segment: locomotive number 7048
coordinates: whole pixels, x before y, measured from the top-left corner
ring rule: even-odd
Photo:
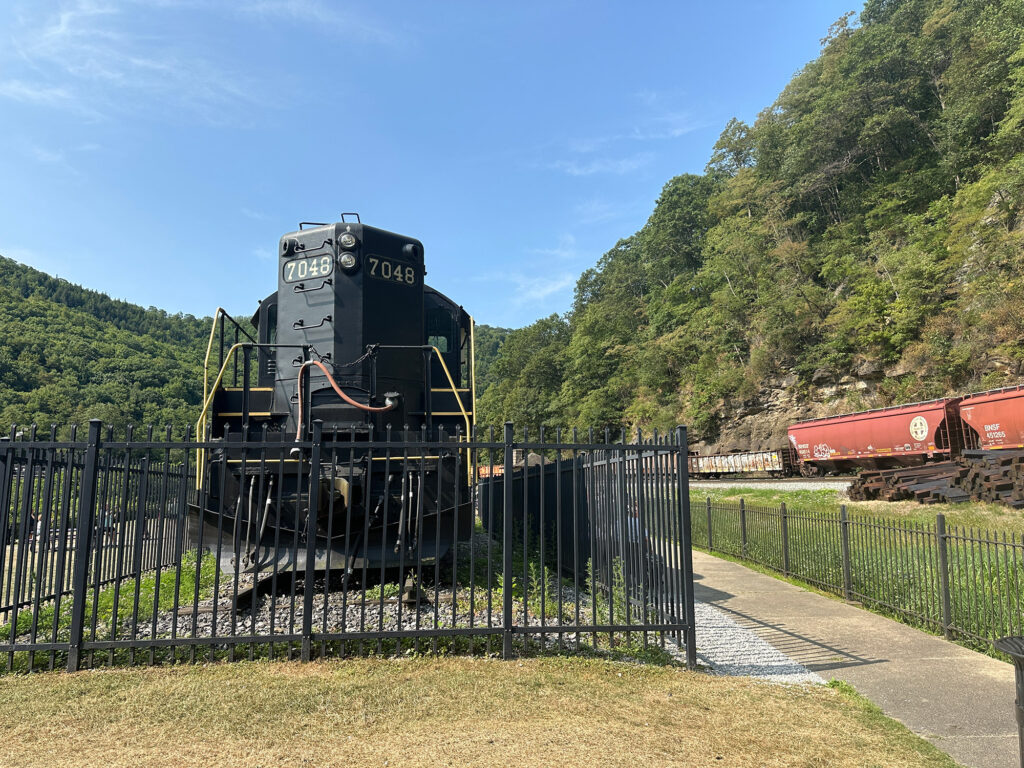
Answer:
[[[327,255],[290,260],[283,265],[285,282],[290,283],[309,278],[326,277],[332,273],[334,263],[332,257]]]
[[[375,256],[368,256],[367,260],[369,265],[369,276],[379,279],[393,281],[410,285],[416,285],[416,276],[414,266],[394,262]]]

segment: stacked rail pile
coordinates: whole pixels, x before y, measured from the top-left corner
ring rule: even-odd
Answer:
[[[961,487],[970,494],[972,499],[1003,503],[1015,509],[1024,509],[1024,449],[991,451],[979,450],[965,451],[959,459],[968,469],[968,473],[961,483]]]
[[[959,481],[969,472],[956,461],[946,461],[922,466],[862,472],[850,487],[848,494],[852,500],[867,500],[878,499],[887,501],[916,500],[922,503],[969,501],[970,495],[959,487]]]
[[[888,501],[913,500],[926,504],[946,502],[983,501],[1002,503],[1016,509],[1024,508],[1024,450],[968,450],[955,460],[915,467],[863,472],[851,485],[847,495],[853,500],[866,500],[879,499]]]

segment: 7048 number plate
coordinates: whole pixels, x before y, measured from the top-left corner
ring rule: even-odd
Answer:
[[[284,282],[289,283],[296,282],[310,278],[328,277],[332,272],[334,263],[331,255],[323,255],[290,260],[283,264]]]
[[[373,278],[411,285],[415,285],[417,278],[414,266],[392,261],[378,256],[370,255],[367,259],[367,274]]]

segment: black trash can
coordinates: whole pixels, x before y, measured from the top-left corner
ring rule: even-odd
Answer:
[[[1010,656],[1015,666],[1016,688],[1016,718],[1018,726],[1019,746],[1021,768],[1024,768],[1024,636],[1008,636],[996,640],[994,645],[997,650]]]

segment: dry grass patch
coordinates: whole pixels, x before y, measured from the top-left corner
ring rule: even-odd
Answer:
[[[489,766],[501,764],[585,766],[954,766],[948,758],[847,691],[824,688],[788,688],[739,679],[716,678],[675,668],[656,668],[589,659],[533,659],[509,663],[486,659],[454,658],[297,663],[240,663],[216,666],[118,670],[8,677],[0,681],[0,727],[5,736],[4,764],[20,766],[178,766],[188,764],[252,768],[276,766]]]

